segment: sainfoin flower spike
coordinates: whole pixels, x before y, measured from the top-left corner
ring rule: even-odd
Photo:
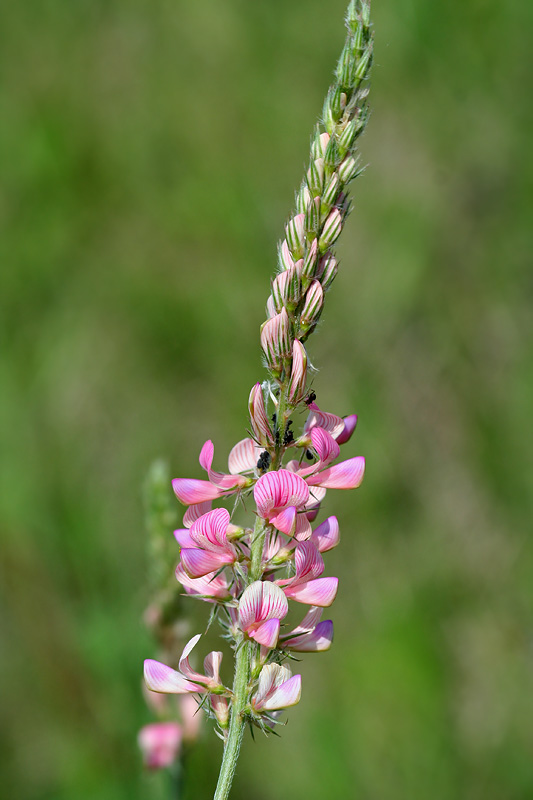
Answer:
[[[362,484],[366,460],[357,454],[340,461],[340,449],[351,440],[358,418],[353,414],[343,417],[319,407],[307,343],[327,305],[327,294],[340,268],[332,249],[346,223],[349,208],[348,185],[359,174],[357,144],[367,120],[368,79],[373,49],[368,0],[351,0],[346,18],[347,38],[311,146],[310,160],[277,251],[277,272],[273,277],[259,338],[267,376],[254,384],[248,398],[248,430],[229,452],[227,472],[216,471],[214,444],[209,438],[201,447],[199,461],[205,476],[176,479],[171,483],[176,497],[186,507],[181,528],[174,530],[176,577],[183,594],[210,604],[209,626],[217,620],[235,655],[233,687],[226,686],[220,673],[222,653],[214,650],[205,657],[203,671],[195,664],[193,650],[201,638],[195,635],[185,646],[179,659],[169,656],[166,663],[149,658],[145,663],[145,682],[150,692],[196,700],[215,725],[225,745],[215,800],[227,800],[246,725],[255,726],[269,734],[285,710],[300,702],[302,687],[301,674],[292,675],[288,662],[298,654],[328,651],[333,642],[333,622],[321,616],[337,597],[338,577],[325,574],[324,555],[340,544],[339,524],[335,515],[315,522],[330,489],[352,489]],[[159,765],[169,764],[180,745],[177,727],[159,727],[142,734],[145,759]],[[285,621],[292,604],[304,614],[301,623],[292,628]],[[295,429],[303,413],[305,421],[300,432]]]

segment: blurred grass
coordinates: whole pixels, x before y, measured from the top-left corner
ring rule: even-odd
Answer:
[[[155,456],[171,457],[174,475],[196,475],[197,450],[208,435],[216,441],[218,464],[244,429],[247,391],[261,375],[257,335],[278,240],[307,156],[309,136],[343,40],[344,1],[187,3],[167,0],[80,0],[69,2],[6,3],[0,11],[0,150],[3,162],[0,195],[0,411],[1,577],[0,726],[2,794],[20,800],[111,800],[165,797],[164,779],[142,776],[135,744],[136,729],[149,718],[139,691],[141,662],[152,647],[140,623],[147,584],[140,484]],[[321,332],[312,347],[320,405],[361,417],[352,453],[366,454],[369,474],[358,493],[330,497],[326,510],[340,517],[343,543],[328,559],[328,573],[341,576],[333,651],[303,662],[304,695],[281,739],[245,744],[234,796],[311,798],[525,800],[533,795],[532,620],[532,443],[533,368],[531,336],[532,84],[530,45],[533,6],[526,0],[505,3],[400,1],[375,6],[376,56],[372,87],[373,116],[361,149],[371,168],[355,185],[355,207],[340,248],[343,269],[329,297]],[[191,758],[188,797],[209,797],[216,775],[221,744],[209,732]]]

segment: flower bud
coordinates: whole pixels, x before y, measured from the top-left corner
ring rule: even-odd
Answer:
[[[294,266],[294,261],[290,253],[288,245],[286,240],[283,240],[280,249],[279,247],[278,258],[281,267],[285,270],[287,270]]]
[[[315,237],[307,250],[303,263],[301,273],[302,280],[311,279],[314,275],[318,252],[318,241]]]
[[[304,307],[301,314],[301,323],[303,327],[308,328],[312,325],[317,322],[321,312],[323,304],[323,289],[321,283],[317,280],[313,280],[306,294]]]
[[[224,730],[228,727],[229,721],[229,707],[227,699],[224,697],[216,695],[210,695],[210,703],[220,728]]]
[[[338,141],[339,148],[341,152],[345,152],[349,150],[353,143],[359,130],[359,123],[357,118],[353,118],[345,127]]]
[[[326,185],[324,192],[322,196],[322,203],[327,206],[331,207],[335,202],[338,194],[340,190],[340,182],[339,177],[335,172]]]
[[[307,184],[312,195],[316,196],[322,193],[324,181],[324,160],[320,158],[311,162],[307,175]]]
[[[299,257],[302,253],[305,240],[305,231],[304,226],[305,220],[305,216],[302,212],[291,219],[286,226],[286,238],[289,249],[294,257]]]
[[[341,164],[338,170],[338,174],[341,182],[345,184],[352,180],[358,174],[358,169],[359,159],[349,155]]]
[[[315,232],[318,230],[320,217],[320,197],[315,197],[313,201],[309,205],[305,214],[305,229],[309,232]]]
[[[269,445],[273,442],[273,437],[268,419],[266,413],[261,385],[257,382],[252,389],[249,398],[248,409],[249,407],[250,420],[253,431],[258,442],[265,447]]]
[[[279,368],[284,358],[290,355],[291,351],[290,322],[286,309],[284,307],[281,312],[265,322],[261,327],[261,336],[260,334],[261,345],[266,357],[267,363],[270,367]]]
[[[144,765],[150,769],[160,769],[170,766],[176,758],[180,750],[182,738],[182,730],[180,724],[173,722],[158,722],[145,725],[140,731],[138,737],[138,743],[143,755]]]
[[[288,391],[289,402],[297,404],[304,396],[306,390],[307,370],[307,355],[304,347],[299,340],[295,340],[293,344],[293,354],[291,374],[289,382]]]
[[[290,309],[294,309],[298,303],[300,296],[300,283],[299,272],[296,264],[288,270],[278,275],[275,279],[272,286],[272,295],[276,309],[279,313],[284,306]]]
[[[342,227],[342,217],[338,208],[334,208],[328,217],[323,228],[319,243],[319,250],[323,253],[334,243],[341,233]]]
[[[321,261],[318,273],[318,276],[324,292],[328,290],[333,282],[337,274],[338,268],[337,260],[331,253],[327,253]]]
[[[273,318],[276,314],[277,313],[272,295],[270,295],[267,301],[266,307],[267,317],[269,319]]]
[[[311,194],[308,187],[305,181],[301,188],[296,197],[296,207],[298,214],[304,214],[308,206],[311,201]]]
[[[314,159],[323,158],[330,138],[329,134],[324,132],[325,133],[318,134],[318,130],[312,145],[311,150],[311,157]]]

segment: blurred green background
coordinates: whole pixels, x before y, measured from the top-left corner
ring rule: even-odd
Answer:
[[[262,375],[258,339],[276,248],[307,158],[309,137],[343,42],[344,0],[198,1],[175,0],[30,0],[3,4],[0,14],[0,111],[1,505],[0,794],[8,800],[151,800],[166,797],[163,780],[143,774],[135,740],[137,729],[151,718],[140,695],[141,662],[153,649],[140,620],[147,597],[141,485],[149,463],[159,455],[170,458],[173,476],[201,476],[196,454],[206,437],[215,440],[218,468],[245,428],[247,392]],[[332,609],[337,639],[331,652],[303,660],[304,694],[281,738],[245,742],[233,798],[362,798],[366,800],[525,800],[533,797],[533,642],[532,449],[533,366],[531,338],[533,190],[531,37],[533,6],[529,1],[397,0],[375,4],[376,57],[372,86],[372,118],[360,148],[370,169],[354,185],[355,204],[339,249],[342,267],[311,349],[321,407],[360,416],[358,432],[344,453],[367,455],[367,477],[357,493],[329,493],[325,511],[339,515],[343,543],[327,557],[327,572],[341,576],[340,596]],[[207,729],[191,760],[187,799],[210,798],[222,745]]]

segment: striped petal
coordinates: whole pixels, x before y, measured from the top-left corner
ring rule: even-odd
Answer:
[[[296,548],[295,555],[295,570],[296,574],[293,582],[301,582],[316,578],[321,575],[324,570],[324,562],[315,544],[309,541],[300,542]]]
[[[185,528],[186,529],[178,529],[173,532],[176,540],[181,548],[191,548],[195,547],[195,543],[193,541],[190,537],[189,529]]]
[[[303,479],[297,475],[284,469],[267,473],[258,480],[254,487],[254,497],[260,517],[268,519],[270,515],[280,511],[289,506],[294,506],[298,509],[304,506],[309,497],[309,488]]]
[[[177,566],[175,574],[177,579],[184,588],[187,594],[220,600],[227,600],[231,597],[228,587],[227,581],[222,575],[216,576],[215,571],[199,578],[191,578],[185,571],[181,563]]]
[[[256,445],[251,438],[245,438],[236,444],[230,452],[228,459],[228,464],[229,472],[233,475],[254,470],[261,452],[261,448]]]
[[[278,686],[266,699],[263,703],[261,707],[263,711],[271,711],[288,708],[294,706],[299,702],[301,695],[301,675],[298,674],[292,677],[287,681]]]
[[[321,411],[315,403],[309,404],[310,413],[304,426],[304,433],[310,432],[313,427],[317,426],[325,430],[329,433],[336,439],[344,431],[345,421],[340,417],[336,415]]]
[[[180,694],[192,692],[202,692],[204,689],[188,681],[183,675],[167,666],[155,660],[147,659],[144,663],[144,676],[146,684],[150,691],[162,693]]]
[[[276,646],[278,639],[280,627],[280,620],[275,618],[274,619],[270,619],[259,625],[257,627],[254,631],[250,632],[250,637],[268,649],[272,649]]]
[[[270,424],[266,413],[261,385],[260,383],[256,383],[252,389],[249,398],[249,409],[250,419],[253,431],[259,444],[266,446],[273,443],[273,437]]]
[[[186,510],[183,519],[183,524],[186,528],[190,528],[193,522],[201,516],[211,510],[213,501],[209,500],[192,505]]]
[[[340,539],[339,526],[337,518],[334,515],[328,518],[319,526],[314,530],[311,536],[311,541],[321,553],[326,552],[334,548],[339,543]]]
[[[226,531],[230,522],[230,515],[227,509],[223,508],[217,508],[198,518],[192,525],[190,529],[190,534],[191,538],[196,545],[203,548],[217,551],[228,546]]]
[[[361,483],[363,479],[365,468],[365,461],[364,457],[356,457],[328,468],[321,472],[311,476],[307,480],[310,485],[318,485],[327,489],[350,489],[357,488]]]
[[[239,619],[242,630],[247,631],[259,623],[272,619],[283,619],[288,612],[288,603],[282,590],[276,585],[270,582],[256,581],[245,589],[239,602]]]
[[[204,658],[204,669],[206,676],[210,678],[212,684],[220,685],[221,683],[219,674],[221,662],[223,657],[223,653],[219,651],[212,651]]]
[[[331,605],[335,599],[338,587],[338,579],[334,577],[329,577],[325,578],[320,578],[303,583],[285,587],[284,591],[287,597],[301,603],[322,607],[327,607]]]
[[[233,562],[234,558],[231,554],[206,550],[196,547],[191,548],[185,548],[181,550],[181,563],[188,576],[193,579],[197,579],[217,571],[220,568]]]
[[[322,652],[328,650],[331,646],[333,638],[333,622],[330,620],[326,620],[317,624],[311,631],[307,631],[288,639],[284,639],[282,643],[283,648],[299,652]]]
[[[290,536],[293,535],[295,529],[297,514],[295,506],[290,506],[282,511],[278,514],[270,518],[270,523],[278,530]]]

